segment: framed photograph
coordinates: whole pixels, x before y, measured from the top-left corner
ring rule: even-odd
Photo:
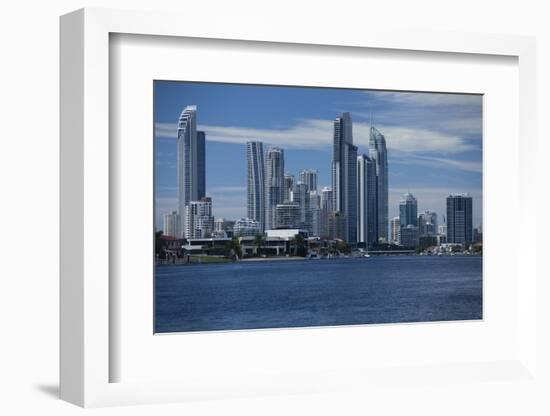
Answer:
[[[61,397],[82,407],[261,395],[378,389],[389,382],[402,389],[414,383],[536,380],[536,273],[529,245],[535,229],[503,226],[511,216],[521,224],[530,207],[535,112],[534,39],[508,36],[379,32],[362,29],[352,36],[327,32],[315,27],[306,35],[298,29],[281,32],[274,26],[242,36],[233,35],[229,26],[206,30],[198,21],[181,27],[179,15],[87,9],[61,17]]]
[[[411,92],[154,80],[155,156],[155,333],[439,321],[482,320],[482,94]]]

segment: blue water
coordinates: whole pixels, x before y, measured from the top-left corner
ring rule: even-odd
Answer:
[[[482,257],[445,257],[395,256],[332,260],[278,261],[199,265],[157,266],[155,281],[155,320],[156,332],[172,332],[338,325],[482,319]]]

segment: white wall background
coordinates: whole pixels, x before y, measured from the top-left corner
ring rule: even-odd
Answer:
[[[280,21],[282,30],[288,25],[319,25],[334,29],[335,19],[341,19],[341,25],[369,25],[375,22],[397,27],[416,27],[443,30],[536,35],[538,40],[538,97],[539,173],[537,186],[540,190],[539,215],[540,232],[538,245],[541,255],[549,228],[542,213],[549,201],[548,162],[550,130],[546,122],[550,115],[550,39],[549,12],[544,1],[526,0],[519,1],[473,0],[449,1],[436,0],[350,1],[325,1],[305,2],[281,0],[267,2],[239,0],[226,1],[114,0],[68,1],[13,0],[3,3],[0,12],[0,115],[0,178],[2,189],[0,208],[0,331],[0,413],[6,415],[29,414],[77,414],[81,409],[57,400],[58,368],[58,16],[83,6],[146,9],[184,10],[190,18],[204,19],[205,25],[215,24],[215,20],[241,15],[236,31],[245,31],[241,16],[247,16],[249,25],[259,25],[268,20]],[[93,410],[100,415],[147,414],[192,414],[204,415],[249,414],[253,415],[306,414],[476,414],[525,415],[550,414],[547,396],[550,385],[535,389],[528,383],[519,385],[488,384],[481,386],[463,384],[438,386],[428,392],[422,386],[397,395],[389,387],[386,394],[374,397],[343,392],[325,395],[263,398]],[[544,281],[539,285],[542,349],[539,359],[548,371],[549,331],[549,284]],[[549,277],[548,268],[540,254],[539,273]]]

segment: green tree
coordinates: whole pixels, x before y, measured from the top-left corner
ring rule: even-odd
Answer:
[[[234,261],[238,259],[242,258],[242,250],[240,242],[238,238],[237,237],[233,237],[230,241],[227,242],[225,247],[226,251],[226,256],[229,258],[233,259]]]
[[[336,246],[336,250],[341,253],[346,254],[350,254],[352,250],[351,246],[345,241],[343,240],[341,241],[337,241]]]
[[[256,250],[257,255],[260,256],[265,240],[265,235],[260,233],[256,235],[254,241],[255,244],[257,249]]]
[[[303,257],[307,256],[307,250],[305,242],[305,238],[300,234],[296,234],[294,237],[296,249],[296,255]]]
[[[165,244],[163,238],[162,240],[163,232],[164,231],[156,231],[155,234],[155,251],[156,257],[161,259],[165,259],[166,255],[165,250]]]

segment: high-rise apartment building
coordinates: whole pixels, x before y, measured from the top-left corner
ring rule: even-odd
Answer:
[[[291,201],[291,196],[292,190],[294,187],[295,179],[294,175],[288,173],[284,175],[284,181],[283,200],[284,202]]]
[[[310,203],[309,201],[310,215],[310,225],[311,229],[309,231],[311,236],[316,236],[316,237],[320,236],[321,230],[321,197],[317,191],[310,191],[309,193]]]
[[[408,193],[404,195],[404,199],[400,200],[399,210],[400,208],[400,223],[401,227],[409,225],[418,226],[417,201],[415,197],[412,194]]]
[[[318,171],[313,169],[305,169],[300,172],[299,177],[299,181],[303,183],[307,186],[307,190],[310,191],[317,191]]]
[[[163,235],[171,237],[177,237],[178,235],[178,216],[177,211],[172,211],[169,213],[164,215],[163,234]]]
[[[294,202],[289,202],[287,201],[281,204],[277,204],[276,209],[276,215],[275,226],[272,228],[281,229],[291,229],[300,228],[300,216],[301,212],[299,204]]]
[[[399,214],[400,222],[400,244],[406,247],[417,247],[419,238],[418,233],[418,228],[417,199],[411,194],[408,192],[400,202],[399,208],[400,216]]]
[[[266,178],[265,185],[265,230],[274,228],[275,224],[276,206],[284,202],[284,153],[283,149],[277,148],[270,148],[266,154],[265,169]]]
[[[197,132],[197,107],[193,105],[185,107],[180,116],[178,121],[177,134],[177,169],[178,203],[178,237],[185,236],[185,231],[189,228],[186,223],[186,208],[190,201],[197,201],[204,197],[205,187],[205,147],[204,142],[205,136],[203,132]]]
[[[452,194],[446,198],[447,224],[447,243],[458,243],[467,246],[473,241],[472,234],[472,197],[467,194]]]
[[[341,212],[333,212],[329,214],[328,221],[328,238],[345,240],[345,236],[347,232],[347,221],[345,217]]]
[[[369,246],[377,242],[377,181],[376,168],[374,160],[364,154],[357,157],[357,242]]]
[[[321,191],[320,200],[320,208],[319,229],[320,237],[327,238],[329,237],[329,223],[328,225],[329,216],[333,211],[333,195],[331,187],[323,187]]]
[[[377,211],[378,221],[377,231],[379,240],[385,242],[388,240],[388,166],[386,142],[385,137],[372,125],[370,129],[369,146],[369,156],[375,161],[377,178]]]
[[[198,176],[197,180],[198,194],[198,199],[203,198],[206,194],[206,174],[205,148],[205,139],[206,139],[204,131],[197,131],[197,164]]]
[[[333,202],[333,211],[340,213],[337,218],[339,223],[343,222],[345,223],[343,239],[355,244],[357,240],[357,147],[353,145],[352,121],[350,113],[346,112],[334,120],[333,143],[332,176]]]
[[[419,214],[418,219],[419,236],[432,236],[437,234],[438,229],[437,218],[437,213],[428,210]]]
[[[292,194],[291,201],[299,205],[300,213],[298,227],[307,230],[311,233],[311,224],[310,197],[308,189],[308,186],[300,181],[295,184]]]
[[[190,201],[186,208],[186,224],[187,228],[185,231],[186,238],[210,238],[214,230],[214,218],[212,215],[212,201],[210,197],[204,197],[199,201]]]
[[[260,226],[260,230],[263,231],[265,226],[265,215],[266,211],[265,206],[265,169],[263,143],[258,141],[252,141],[247,143],[247,217],[258,222]]]
[[[391,230],[391,234],[390,239],[391,237],[391,242],[395,244],[400,244],[400,217],[398,216],[393,218],[392,218],[390,226]]]

